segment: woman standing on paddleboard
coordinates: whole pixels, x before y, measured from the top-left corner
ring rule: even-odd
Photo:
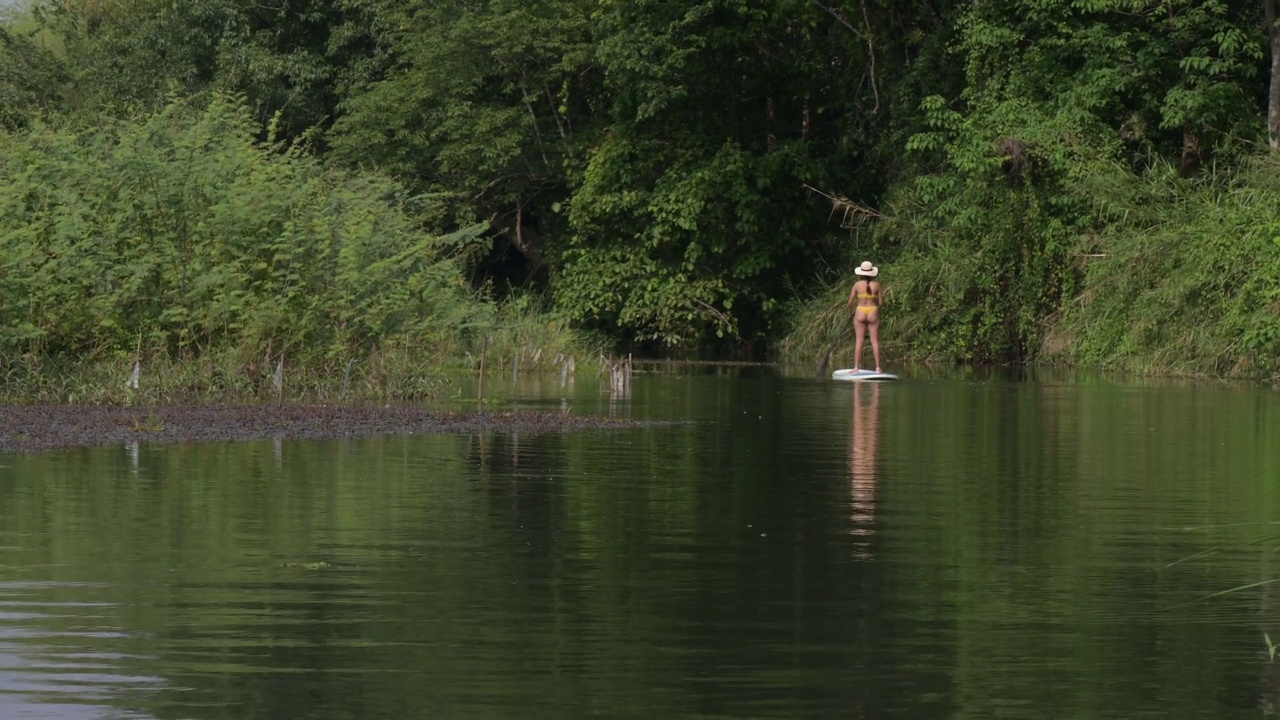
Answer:
[[[849,299],[848,304],[855,327],[855,372],[860,368],[865,336],[869,329],[877,373],[881,372],[879,336],[880,319],[879,310],[884,301],[883,290],[880,282],[876,281],[879,271],[870,261],[864,261],[854,272],[863,279],[854,283]]]

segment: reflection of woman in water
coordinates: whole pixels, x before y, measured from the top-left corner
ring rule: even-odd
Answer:
[[[851,488],[851,518],[854,526],[850,533],[855,536],[870,536],[873,532],[875,508],[879,401],[880,383],[871,383],[867,391],[870,395],[869,402],[865,408],[862,397],[863,387],[869,383],[855,382],[853,386],[853,415],[851,437],[849,448],[849,468]],[[866,541],[856,541],[859,557],[866,557]]]

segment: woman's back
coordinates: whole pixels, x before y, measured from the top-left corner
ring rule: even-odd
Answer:
[[[854,290],[859,300],[858,304],[861,306],[875,306],[880,288],[878,282],[864,280],[856,282]]]

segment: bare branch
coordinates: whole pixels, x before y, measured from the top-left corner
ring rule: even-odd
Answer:
[[[857,27],[853,25],[843,13],[837,8],[828,6],[818,0],[814,0],[815,5],[832,16],[835,19],[860,38],[863,38],[862,34]]]
[[[884,219],[884,215],[872,208],[852,200],[842,195],[830,195],[806,184],[801,185],[810,193],[816,193],[828,199],[831,203],[832,208],[830,218],[838,212],[842,213],[841,228],[853,228],[860,222],[871,219]]]
[[[565,124],[562,120],[558,107],[547,83],[544,80],[543,85],[544,94],[550,106],[552,115],[555,121],[566,155],[571,158],[573,157],[573,152],[568,140],[568,134]]]
[[[880,102],[876,77],[876,64],[874,43],[872,38],[869,17],[866,0],[861,0],[861,9],[866,30],[865,34],[854,25],[839,8],[827,5],[819,0],[814,0],[815,5],[830,15],[867,44],[869,54],[871,87],[875,104],[872,110],[873,114],[879,112]]]

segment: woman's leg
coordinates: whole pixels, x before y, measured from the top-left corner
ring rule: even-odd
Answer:
[[[853,320],[855,327],[855,355],[853,369],[856,370],[860,368],[861,358],[863,350],[867,324],[861,317],[861,313],[855,310],[855,315]]]
[[[871,341],[875,363],[875,369],[877,373],[881,372],[881,362],[879,336],[879,332],[880,324],[878,316],[878,311],[872,314],[875,315],[874,319],[869,319],[866,323],[870,330]]]

